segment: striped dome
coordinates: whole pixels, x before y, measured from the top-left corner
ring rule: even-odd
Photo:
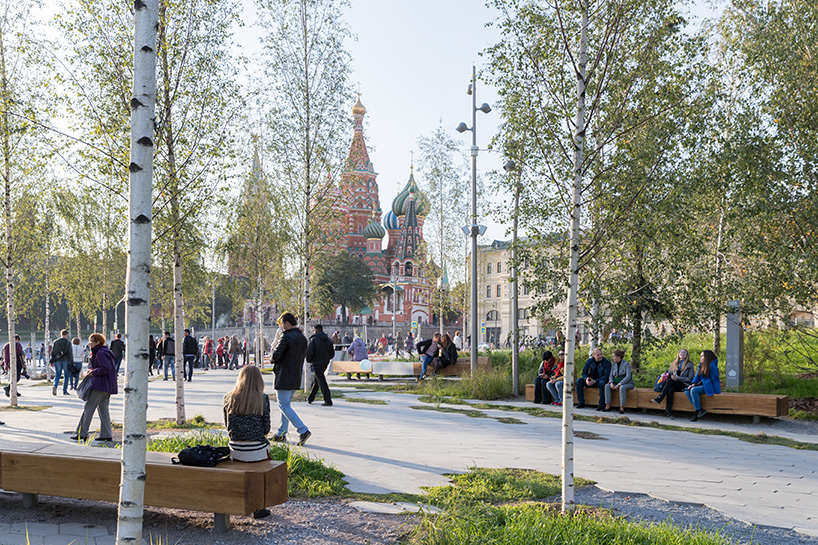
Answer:
[[[428,201],[421,193],[414,179],[413,170],[406,185],[396,197],[393,202],[391,209],[397,216],[401,216],[405,215],[408,209],[410,196],[414,194],[417,215],[425,216],[429,206]]]
[[[368,239],[382,239],[386,235],[386,231],[374,217],[367,226],[363,229],[363,233],[364,237]]]
[[[383,222],[384,227],[388,230],[397,230],[400,228],[400,224],[399,219],[391,209],[390,209],[384,217]]]

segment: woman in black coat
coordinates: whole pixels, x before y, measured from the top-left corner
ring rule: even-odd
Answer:
[[[457,349],[448,333],[441,336],[440,351],[440,355],[435,362],[435,371],[439,370],[454,364],[457,362]]]

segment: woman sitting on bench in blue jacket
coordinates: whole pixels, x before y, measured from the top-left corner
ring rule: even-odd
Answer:
[[[711,350],[704,350],[700,356],[700,363],[696,374],[692,379],[691,384],[685,392],[686,395],[694,407],[695,413],[691,421],[695,422],[708,412],[702,408],[700,396],[704,393],[709,396],[721,393],[720,386],[718,366],[718,361],[716,355]]]

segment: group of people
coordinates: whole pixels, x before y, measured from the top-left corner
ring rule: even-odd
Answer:
[[[695,366],[691,361],[687,350],[681,349],[666,374],[666,379],[661,384],[661,391],[652,401],[660,405],[665,400],[665,410],[668,417],[673,418],[673,392],[684,392],[694,408],[694,415],[691,421],[697,421],[708,412],[701,407],[701,395],[712,396],[721,392],[717,357],[711,350],[705,350],[701,353],[699,365]],[[591,355],[583,366],[581,375],[576,379],[576,408],[585,408],[585,388],[597,388],[599,392],[597,411],[607,412],[611,410],[612,397],[616,391],[619,396],[619,413],[624,415],[627,392],[635,387],[630,363],[624,359],[625,354],[623,350],[617,349],[613,351],[611,361],[604,357],[602,349],[597,347],[592,350]],[[565,353],[561,349],[556,360],[551,351],[545,351],[535,379],[535,390],[534,403],[547,403],[548,397],[552,399],[551,404],[561,406],[563,401]]]

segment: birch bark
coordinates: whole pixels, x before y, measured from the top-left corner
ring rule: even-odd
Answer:
[[[568,301],[566,321],[566,332],[562,434],[562,512],[573,511],[575,504],[574,498],[573,451],[573,400],[575,369],[575,340],[577,313],[578,283],[578,272],[580,252],[580,227],[581,213],[582,171],[584,159],[586,76],[588,42],[587,31],[589,22],[588,15],[588,0],[581,0],[581,22],[579,51],[577,69],[577,110],[575,122],[572,203],[570,222],[570,259]]]
[[[145,478],[147,389],[148,385],[148,341],[150,317],[150,298],[153,158],[154,149],[153,136],[156,96],[156,30],[158,18],[158,0],[136,0],[134,4],[134,77],[131,105],[131,152],[129,194],[129,236],[125,323],[125,336],[127,340],[125,386],[124,391],[122,465],[116,541],[118,545],[142,544],[142,532]]]

